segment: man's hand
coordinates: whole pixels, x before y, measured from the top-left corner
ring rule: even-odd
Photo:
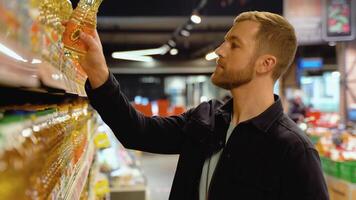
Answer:
[[[100,39],[98,34],[96,30],[95,29],[93,37],[92,36],[81,31],[80,38],[86,45],[88,47],[87,52],[84,56],[80,58],[79,62],[85,72],[87,73],[90,84],[93,89],[97,88],[103,84],[107,80],[109,75],[109,71],[106,63]]]

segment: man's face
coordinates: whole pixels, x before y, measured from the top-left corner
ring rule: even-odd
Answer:
[[[225,40],[215,51],[218,56],[217,62],[217,66],[214,72],[211,77],[212,82],[216,85],[222,88],[227,89],[233,89],[248,83],[253,79],[255,72],[255,67],[254,65],[256,60],[255,53],[255,49],[256,41],[255,37],[259,29],[259,25],[257,22],[249,21],[243,21],[234,25],[225,36]]]

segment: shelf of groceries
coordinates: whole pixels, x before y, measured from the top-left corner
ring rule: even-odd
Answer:
[[[0,199],[56,199],[85,200],[110,199],[110,188],[121,188],[134,187],[138,185],[145,186],[145,180],[139,166],[138,161],[133,153],[126,151],[113,135],[111,131],[102,121],[98,115],[90,106],[86,97],[84,86],[86,76],[78,61],[84,47],[75,37],[74,47],[82,50],[77,54],[68,44],[64,44],[66,33],[62,21],[74,18],[84,21],[79,14],[85,13],[80,9],[85,7],[92,19],[85,18],[86,24],[71,24],[71,30],[77,28],[87,30],[85,26],[95,27],[96,11],[102,0],[80,1],[77,12],[73,10],[70,0],[14,0],[10,1],[0,0],[0,80],[1,98],[0,107]],[[67,36],[76,36],[75,31],[72,35],[67,33]],[[52,97],[40,95],[44,93]]]
[[[125,150],[114,137],[110,129],[104,125],[99,117],[92,108],[88,105],[86,100],[81,99],[56,105],[38,106],[33,105],[4,107],[0,108],[0,199],[79,199],[93,199],[101,196],[103,200],[108,194],[110,185],[121,188],[133,187],[139,185],[145,185],[145,181],[135,156]],[[86,194],[87,198],[81,197]]]
[[[78,169],[82,169],[84,165],[90,165],[93,154],[91,148],[91,139],[96,131],[96,121],[94,112],[90,108],[85,101],[75,101],[59,105],[45,106],[26,106],[1,108],[0,129],[0,161],[2,165],[0,172],[0,196],[4,199],[61,199],[67,192],[73,176]]]
[[[64,45],[62,41],[62,35],[64,31],[64,27],[60,22],[69,18],[72,11],[70,1],[64,0],[49,1],[47,0],[18,0],[10,1],[0,0],[0,86],[28,88],[40,88],[44,89],[49,88],[56,89],[65,93],[76,94],[80,96],[86,96],[85,91],[83,86],[86,79],[86,76],[77,61],[66,55]]]
[[[335,113],[329,113],[313,112],[308,114],[306,119],[306,123],[301,123],[300,125],[306,132],[311,139],[319,153],[323,170],[326,177],[331,200],[352,200],[356,199],[356,124],[352,123],[348,123],[347,125],[341,124],[339,115]]]

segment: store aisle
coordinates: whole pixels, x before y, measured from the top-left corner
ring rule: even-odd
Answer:
[[[142,163],[142,169],[147,179],[148,189],[149,195],[147,200],[168,200],[169,194],[173,179],[178,157],[177,155],[163,155],[144,153],[142,156],[141,165]]]

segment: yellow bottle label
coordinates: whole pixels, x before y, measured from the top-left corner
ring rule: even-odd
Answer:
[[[99,196],[103,196],[110,192],[109,184],[108,180],[104,179],[105,180],[101,180],[95,183],[94,190],[96,195]]]
[[[105,148],[107,148],[111,146],[110,141],[106,133],[100,133],[96,134],[96,135],[94,139],[95,146],[100,149]]]

